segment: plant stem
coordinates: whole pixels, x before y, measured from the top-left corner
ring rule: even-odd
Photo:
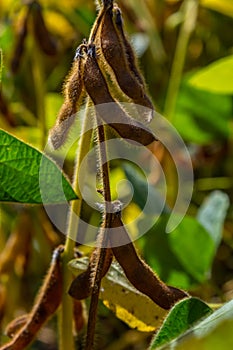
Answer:
[[[178,39],[172,67],[171,73],[164,109],[164,114],[169,121],[172,122],[174,115],[176,104],[182,76],[182,73],[184,68],[186,55],[189,41],[191,34],[195,28],[198,11],[198,0],[185,0],[182,5],[183,9],[183,23],[181,27]]]
[[[87,124],[89,119],[87,114],[88,110],[87,110],[83,125],[83,130],[79,144],[78,149],[76,160],[76,164],[74,172],[74,178],[73,187],[79,198],[79,199],[72,202],[71,207],[69,214],[66,241],[63,256],[62,262],[63,284],[63,289],[62,302],[61,309],[59,313],[59,350],[74,350],[74,342],[72,330],[73,314],[73,307],[72,298],[66,293],[72,281],[72,275],[71,271],[67,267],[68,262],[73,258],[75,243],[76,236],[78,228],[80,211],[81,211],[82,201],[82,196],[80,190],[79,191],[78,178],[79,170],[83,159],[89,150],[91,142],[92,133],[91,129],[87,131]],[[89,103],[87,103],[87,108],[89,107]]]
[[[108,211],[108,206],[111,201],[111,196],[109,176],[109,168],[107,160],[107,152],[105,143],[105,131],[103,125],[98,125],[98,137],[99,155],[99,159],[101,166],[101,176],[103,184],[103,194],[105,202],[104,216],[102,225],[98,236],[99,254],[95,269],[94,284],[92,292],[89,312],[85,350],[92,350],[94,345],[95,328],[96,322],[97,313],[99,297],[102,275],[102,271],[104,264],[106,255],[106,251],[107,239],[107,228],[110,227],[111,215]]]
[[[41,57],[41,53],[36,45],[32,45],[32,54],[31,58],[33,62],[32,66],[33,72],[34,86],[36,97],[36,107],[37,117],[40,123],[41,135],[41,145],[42,149],[45,146],[46,142],[46,138],[47,132],[46,128],[45,107],[45,97],[46,93],[45,88],[45,78],[44,69]]]
[[[191,34],[195,27],[198,11],[198,0],[184,0],[182,7],[183,19],[184,19],[181,27],[178,39],[172,67],[171,73],[164,109],[164,114],[167,119],[172,123],[174,117],[177,100],[184,68],[188,45]],[[171,206],[175,204],[177,193],[177,188],[176,169],[168,153],[165,153],[163,164],[169,190],[168,193],[168,201]]]

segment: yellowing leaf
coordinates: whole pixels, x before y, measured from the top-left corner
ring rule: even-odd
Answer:
[[[225,15],[233,17],[233,1],[231,0],[201,0],[201,5],[224,14]]]
[[[70,39],[70,38],[74,38],[74,29],[64,16],[54,11],[45,11],[44,14],[45,20],[49,30],[53,33],[60,35],[62,37]]]
[[[143,332],[151,332],[155,330],[156,329],[152,326],[149,326],[147,325],[125,309],[118,305],[110,303],[109,301],[104,300],[103,302],[105,306],[115,313],[116,317],[123,321],[131,327],[131,328],[136,329]]]
[[[226,57],[217,61],[202,69],[193,75],[189,81],[190,84],[196,88],[219,94],[233,94],[233,55]]]
[[[111,267],[107,275],[102,280],[100,295],[101,300],[103,300],[104,304],[115,313],[117,317],[126,323],[132,328],[145,332],[150,332],[158,328],[161,324],[168,312],[160,307],[143,294],[134,288],[126,278],[121,268],[117,262],[113,262]],[[69,263],[69,267],[75,275],[78,275],[87,269],[88,262],[87,258],[73,260]]]

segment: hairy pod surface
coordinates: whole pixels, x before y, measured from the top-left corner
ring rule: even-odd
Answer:
[[[165,309],[170,309],[174,303],[183,298],[189,296],[181,290],[168,286],[159,279],[148,265],[139,257],[131,240],[122,222],[119,214],[112,215],[112,228],[118,228],[117,232],[110,235],[110,241],[112,245],[112,250],[115,257],[118,262],[122,267],[128,279],[136,289],[143,293],[153,300],[156,304]]]
[[[89,53],[85,63],[84,74],[84,84],[87,92],[94,103],[96,107],[96,111],[98,115],[124,139],[131,140],[143,145],[146,146],[155,141],[155,138],[148,128],[143,125],[143,124],[128,116],[124,110],[120,106],[112,97],[110,92],[106,81],[97,61],[97,57],[95,53],[95,47],[93,46],[89,48]],[[94,51],[90,54],[90,50]]]
[[[100,251],[101,248],[97,247],[95,247],[91,255],[90,260],[88,267],[86,271],[82,273],[74,279],[69,289],[69,295],[71,296],[75,299],[80,300],[85,299],[90,296],[93,286],[94,281],[92,277],[94,269],[96,265]],[[113,256],[112,250],[109,248],[103,248],[101,249],[106,249],[106,251],[103,269],[102,270],[102,274],[101,279],[105,276],[109,269],[111,265]]]
[[[56,150],[64,144],[67,138],[68,133],[75,119],[75,115],[82,103],[85,93],[83,87],[83,81],[84,59],[81,50],[76,54],[77,57],[73,63],[72,69],[67,78],[65,83],[63,92],[65,100],[60,110],[55,123],[54,127],[50,130],[49,135],[49,142],[52,148]]]
[[[117,82],[120,88],[136,105],[140,105],[148,108],[149,112],[142,116],[144,120],[148,122],[151,121],[153,114],[153,105],[146,93],[142,77],[136,66],[136,59],[132,48],[125,36],[122,24],[121,15],[119,8],[114,9],[111,6],[105,13],[101,25],[100,37],[101,39],[101,49],[105,58],[105,59],[112,69],[114,73]]]
[[[29,317],[29,314],[24,314],[11,321],[7,326],[5,330],[5,333],[8,337],[13,338],[18,331],[26,324]]]
[[[43,284],[34,303],[31,313],[27,315],[27,320],[25,324],[20,327],[18,332],[14,336],[12,340],[8,343],[0,347],[0,350],[20,350],[24,349],[31,343],[34,338],[36,334],[46,321],[54,314],[58,307],[61,301],[62,293],[62,275],[60,263],[60,256],[63,251],[63,247],[59,246],[59,247],[55,249],[49,270],[48,271]]]

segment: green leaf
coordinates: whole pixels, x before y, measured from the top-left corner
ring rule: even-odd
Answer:
[[[209,277],[209,273],[215,253],[215,245],[213,240],[200,223],[195,219],[191,217],[185,217],[175,230],[168,234],[164,232],[168,221],[168,216],[162,216],[157,224],[140,240],[144,256],[149,265],[153,268],[166,283],[172,285],[182,288],[187,289],[196,284],[204,281]]]
[[[195,88],[218,94],[231,95],[233,94],[233,55],[232,55],[219,60],[200,70],[196,73],[189,79],[189,83]]]
[[[168,312],[161,308],[147,297],[132,286],[125,276],[125,275],[118,263],[113,262],[106,276],[103,278],[101,283],[100,298],[108,308],[112,310],[116,315],[120,319],[132,327],[144,332],[150,332],[156,329],[160,326],[162,321]],[[87,269],[88,263],[88,258],[82,258],[80,259],[75,259],[70,261],[68,265],[74,275],[77,276]]]
[[[225,304],[206,318],[198,323],[194,327],[183,334],[168,346],[163,347],[163,349],[192,350],[218,350],[233,349],[233,335],[232,331],[233,327],[233,299],[231,301]]]
[[[127,178],[133,186],[134,193],[133,194],[133,201],[139,206],[141,210],[144,210],[144,213],[149,215],[150,214],[156,215],[156,213],[161,213],[161,211],[164,213],[170,213],[170,209],[165,203],[164,205],[164,200],[158,190],[148,182],[136,168],[129,164],[123,164],[123,169]],[[149,200],[147,199],[149,194]]]
[[[191,327],[192,325],[212,311],[212,309],[206,304],[200,300],[196,298],[188,298],[177,303],[170,311],[159,331],[157,333],[155,337],[152,341],[150,349],[152,350],[157,348],[164,344],[169,342]]]
[[[210,235],[215,243],[216,249],[217,249],[221,240],[224,222],[230,204],[229,197],[224,193],[220,191],[214,191],[206,198],[204,202],[199,209],[197,215],[197,219],[202,225]]]
[[[0,201],[6,201],[33,204],[43,204],[61,203],[67,200],[72,200],[77,198],[69,182],[55,163],[50,159],[34,148],[14,137],[3,130],[0,130]]]
[[[174,118],[174,125],[182,137],[187,141],[202,144],[206,144],[214,141],[214,142],[228,139],[230,135],[230,122],[232,118],[232,103],[231,96],[219,95],[205,91],[196,89],[188,83],[186,78],[182,83],[177,101],[176,111]]]
[[[169,240],[172,250],[175,254],[183,267],[187,272],[191,274],[194,279],[200,283],[205,281],[209,276],[210,271],[215,254],[215,245],[213,240],[203,226],[194,218],[186,216],[175,230],[169,234]]]
[[[233,17],[233,4],[232,0],[201,0],[200,2],[202,6],[204,6],[211,9],[219,12],[228,16],[229,16]]]

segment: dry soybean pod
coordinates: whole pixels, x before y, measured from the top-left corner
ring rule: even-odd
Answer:
[[[23,22],[19,32],[16,44],[11,62],[11,69],[14,74],[18,71],[23,53],[24,51],[25,42],[28,32],[28,21],[30,10],[29,8],[23,20]]]
[[[167,309],[171,308],[176,301],[188,296],[186,293],[178,289],[168,286],[159,279],[148,265],[139,257],[131,240],[123,224],[119,213],[112,216],[112,228],[117,229],[115,233],[110,232],[110,240],[114,256],[125,272],[126,276],[135,288],[146,295],[162,308]]]
[[[122,91],[129,97],[133,99],[137,99],[141,98],[144,94],[142,85],[138,83],[136,79],[132,74],[129,69],[125,52],[120,41],[113,22],[113,12],[111,6],[105,13],[101,25],[101,29],[100,33],[101,41],[101,48],[104,56],[108,64],[109,64],[113,71],[119,86]]]
[[[26,324],[29,317],[29,314],[25,314],[16,318],[10,322],[7,326],[5,330],[5,333],[8,337],[13,338],[18,331]]]
[[[90,45],[88,51],[88,56],[86,60],[84,71],[84,84],[87,92],[94,103],[98,115],[124,139],[131,140],[146,146],[155,140],[153,134],[143,124],[128,116],[126,113],[112,97],[109,90],[107,83],[100,68],[98,64],[94,45]]]
[[[133,50],[128,41],[128,45],[126,46],[121,34],[121,31],[117,30],[117,25],[114,24],[115,19],[112,7],[106,11],[101,24],[100,39],[101,37],[101,49],[107,62],[113,70],[116,80],[121,90],[137,105],[146,107],[142,114],[144,120],[148,122],[152,119],[153,113],[153,107],[152,103],[146,94],[145,87],[141,82],[143,78],[139,78],[140,74],[133,62],[129,63],[130,59],[129,55],[134,55]],[[133,56],[133,60],[135,61],[135,56]],[[135,74],[136,70],[138,74]],[[124,37],[126,41],[125,35]]]
[[[73,299],[73,313],[74,325],[74,329],[76,334],[79,334],[80,332],[83,328],[86,322],[86,318],[85,309],[82,302],[78,300]]]
[[[63,145],[66,140],[68,132],[75,119],[75,115],[83,101],[85,93],[83,87],[83,75],[84,59],[82,53],[86,46],[83,44],[78,47],[76,51],[75,59],[73,65],[65,83],[63,92],[65,100],[60,110],[55,123],[54,127],[50,130],[49,137],[49,143],[53,149],[57,149]]]
[[[146,93],[146,88],[144,79],[138,68],[135,54],[133,49],[125,34],[123,26],[123,21],[121,13],[121,10],[115,5],[113,9],[114,22],[116,30],[118,34],[118,36],[124,48],[127,60],[130,70],[134,76],[135,76],[139,83],[140,84],[144,87],[145,92],[141,99],[134,99],[135,104],[144,106],[145,107],[149,108],[149,110],[148,110],[143,111],[142,109],[146,122],[150,122],[153,117],[153,113],[154,109],[153,105],[150,99]]]
[[[125,49],[126,56],[130,69],[138,80],[141,85],[145,86],[145,84],[144,79],[137,66],[137,63],[135,54],[133,49],[125,34],[123,27],[123,23],[122,14],[120,8],[116,5],[114,5],[113,9],[114,23],[120,39]]]
[[[60,246],[54,251],[50,267],[48,271],[43,284],[38,294],[31,312],[28,316],[26,323],[19,329],[18,333],[16,333],[11,341],[6,344],[1,346],[0,350],[20,350],[24,349],[31,343],[34,338],[36,334],[47,320],[54,314],[58,307],[61,301],[62,289],[62,276],[60,262],[60,256],[63,251],[63,247]]]
[[[93,281],[92,274],[96,264],[100,252],[100,248],[96,247],[93,251],[91,255],[90,260],[88,267],[86,271],[82,273],[74,279],[69,289],[69,294],[75,299],[80,300],[85,299],[90,296],[93,286]],[[106,249],[105,259],[103,268],[102,273],[102,278],[105,276],[109,269],[112,261],[113,255],[111,249],[107,248],[103,248],[101,249]]]
[[[113,6],[113,0],[102,0],[102,6],[99,11],[99,13],[95,21],[91,31],[89,39],[89,43],[93,43],[94,42],[100,25],[102,21],[102,19],[107,9]]]
[[[57,48],[56,41],[48,30],[45,23],[42,11],[42,7],[41,6],[37,1],[33,1],[31,5],[32,11],[33,24],[35,37],[37,41],[38,44],[43,52],[48,55],[52,56],[57,54]]]

